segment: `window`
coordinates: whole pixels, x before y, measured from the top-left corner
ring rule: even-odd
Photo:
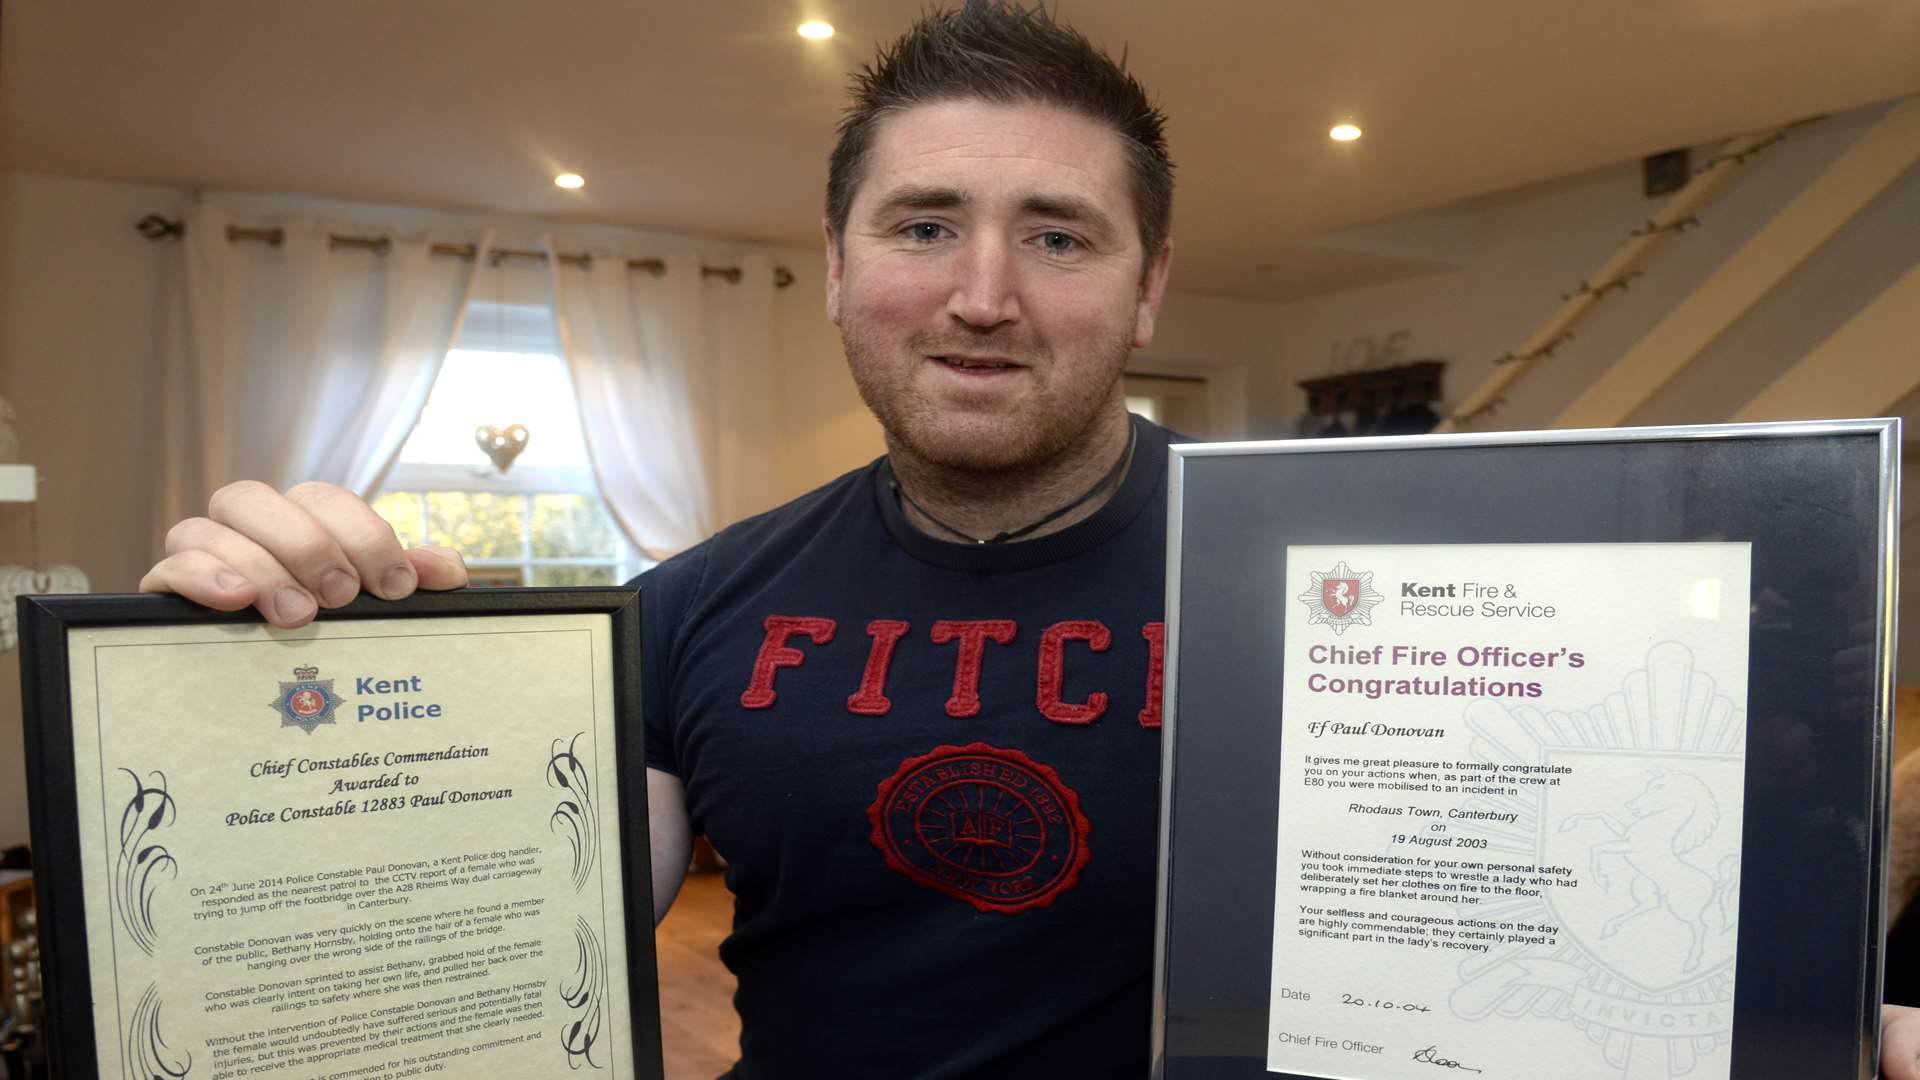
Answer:
[[[588,461],[571,382],[559,351],[550,308],[538,305],[475,301],[470,304],[459,340],[447,356],[422,415],[373,505],[406,544],[433,543],[453,547],[466,557],[475,585],[600,585],[621,583],[651,564],[631,548],[597,493]],[[476,444],[476,429],[490,425],[502,430],[517,422],[529,431],[525,447],[505,472],[499,471]]]

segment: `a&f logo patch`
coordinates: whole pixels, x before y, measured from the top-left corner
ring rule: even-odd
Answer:
[[[1374,573],[1353,571],[1343,559],[1327,572],[1312,571],[1310,587],[1297,598],[1306,604],[1309,612],[1308,624],[1327,624],[1339,635],[1352,625],[1371,625],[1370,610],[1385,598],[1372,588]]]
[[[280,681],[280,693],[271,705],[282,718],[282,727],[299,727],[311,735],[318,725],[334,723],[334,712],[344,701],[333,691],[333,680],[320,680],[318,668],[307,664],[293,669],[294,681]]]
[[[1049,904],[1074,885],[1090,859],[1089,826],[1075,794],[1052,769],[1017,751],[977,742],[966,746],[944,746],[904,761],[893,775],[881,783],[868,815],[873,827],[870,838],[892,869],[921,884],[987,912],[1014,914]]]

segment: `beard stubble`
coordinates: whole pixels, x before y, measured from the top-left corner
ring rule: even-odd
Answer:
[[[1064,392],[1054,354],[1044,346],[1019,346],[992,335],[960,338],[918,332],[909,338],[902,354],[895,354],[853,328],[842,327],[842,342],[858,392],[885,432],[890,452],[904,451],[928,465],[947,470],[1014,475],[1040,471],[1090,436],[1105,406],[1112,400],[1131,351],[1131,341],[1123,338],[1112,341],[1102,355],[1110,361],[1094,369],[1102,374],[1081,393]],[[924,357],[949,352],[989,352],[1007,355],[1050,377],[1042,393],[1022,397],[1013,408],[996,415],[958,417],[914,390],[914,367]]]

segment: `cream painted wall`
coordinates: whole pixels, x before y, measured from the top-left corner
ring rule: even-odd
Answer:
[[[1563,294],[1593,270],[1660,204],[1642,196],[1637,162],[1437,211],[1398,223],[1413,244],[1442,234],[1461,265],[1458,270],[1286,305],[1276,313],[1273,361],[1249,372],[1251,422],[1258,433],[1277,437],[1291,431],[1305,404],[1295,381],[1341,370],[1337,357],[1346,341],[1408,331],[1408,357],[1448,359],[1446,400],[1457,403],[1493,371],[1491,359],[1517,346],[1555,310]],[[1576,338],[1518,384],[1506,405],[1476,430],[1546,428],[1581,391],[1814,179],[1886,110],[1876,105],[1802,126],[1755,161],[1727,193],[1700,212],[1701,225],[1669,240],[1626,292],[1609,295],[1576,331]],[[1721,422],[1920,260],[1920,169],[1902,178],[1627,422],[1633,424]],[[1920,365],[1920,309],[1907,330],[1873,363]],[[1900,613],[1920,618],[1920,561],[1906,558]],[[1396,223],[1382,223],[1336,240],[1361,240],[1378,250],[1391,250]],[[1893,409],[1906,417],[1908,445],[1920,438],[1920,393]],[[1920,650],[1909,647],[1898,667],[1901,682],[1920,682]],[[1894,403],[1861,406],[1868,413]]]
[[[1396,229],[1422,245],[1444,224],[1460,269],[1283,306],[1278,313],[1279,342],[1273,364],[1252,373],[1254,426],[1268,432],[1290,430],[1305,403],[1293,381],[1336,372],[1335,350],[1349,340],[1409,330],[1409,356],[1448,359],[1447,400],[1458,401],[1492,373],[1492,360],[1516,347],[1558,307],[1562,296],[1601,264],[1661,203],[1642,197],[1638,162],[1581,175],[1355,231],[1370,249],[1390,252]],[[1576,337],[1515,387],[1508,405],[1481,428],[1512,429],[1549,425],[1572,399],[1862,134],[1886,109],[1879,105],[1826,118],[1796,129],[1755,161],[1727,192],[1700,212],[1701,225],[1673,238],[1652,257],[1627,291],[1609,295],[1576,330]],[[1730,416],[1748,386],[1756,389],[1804,351],[1778,346],[1840,321],[1875,295],[1875,284],[1913,263],[1920,235],[1920,175],[1909,175],[1808,268],[1827,272],[1816,287],[1807,274],[1781,290],[1786,303],[1754,313],[1763,319],[1720,358],[1673,384],[1636,422],[1698,422]],[[1696,148],[1694,162],[1703,161],[1710,148]]]
[[[0,563],[40,562],[70,562],[87,571],[95,591],[132,591],[158,551],[143,483],[159,427],[149,404],[159,397],[164,271],[179,245],[147,242],[131,226],[148,212],[178,215],[190,196],[177,190],[0,172],[0,392],[19,412],[23,458],[41,467],[41,499],[34,508],[0,503]],[[776,294],[778,414],[785,454],[767,464],[789,496],[880,454],[880,434],[846,374],[837,336],[824,316],[821,259],[819,252],[774,249],[769,254],[796,273],[796,284]],[[0,658],[0,847],[26,842],[28,834],[16,652]],[[464,216],[307,199],[231,196],[222,202],[259,212],[299,210],[351,222],[412,228],[462,221]],[[653,249],[696,245],[722,259],[736,250],[694,238],[569,226],[558,231],[571,240]],[[516,246],[533,243],[542,225],[526,222],[502,226],[501,239]]]
[[[0,392],[18,411],[22,458],[40,469],[40,500],[36,505],[0,504],[0,560],[10,563],[72,563],[87,571],[96,591],[131,589],[149,560],[149,505],[141,482],[158,430],[149,403],[158,397],[159,375],[151,347],[160,331],[163,249],[140,238],[131,226],[143,213],[175,209],[181,196],[168,190],[0,173]],[[28,834],[16,652],[0,658],[0,847],[25,842]]]
[[[775,334],[784,352],[778,374],[781,443],[778,465],[785,494],[792,498],[868,462],[885,452],[881,429],[861,400],[847,370],[838,332],[826,316],[824,252],[795,252],[784,262],[796,275],[776,314]]]
[[[42,500],[33,508],[0,504],[0,561],[25,563],[35,559],[36,534],[40,562],[72,562],[87,572],[96,591],[132,591],[158,551],[143,481],[159,428],[149,403],[158,399],[166,269],[179,245],[147,242],[133,231],[132,223],[151,211],[178,217],[191,195],[180,190],[0,172],[0,393],[19,410],[24,457],[42,468]],[[824,263],[820,251],[776,248],[769,253],[797,276],[793,285],[775,294],[779,459],[769,462],[784,498],[797,495],[883,453],[881,433],[848,377],[837,332],[824,315]],[[1174,293],[1166,299],[1155,344],[1135,359],[1142,370],[1208,375],[1219,438],[1243,433],[1247,362],[1266,358],[1277,325],[1271,306]],[[217,197],[242,215],[302,212],[346,223],[412,229],[471,224],[471,215],[298,197],[233,194]],[[0,659],[0,847],[25,842],[28,833],[21,746],[17,654]],[[551,227],[567,245],[604,245],[629,251],[696,246],[722,260],[740,248],[696,238],[618,229],[498,222],[501,244],[533,247],[540,232]]]
[[[1253,372],[1269,368],[1282,337],[1283,313],[1278,305],[1170,291],[1164,300],[1151,345],[1135,354],[1128,370],[1148,374],[1198,375],[1207,378],[1212,426],[1209,430],[1183,433],[1208,440],[1235,440],[1251,437],[1254,430],[1250,409],[1255,400],[1249,381]],[[1179,282],[1179,264],[1176,256],[1172,282]]]

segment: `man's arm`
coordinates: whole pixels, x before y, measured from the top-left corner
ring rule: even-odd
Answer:
[[[1888,923],[1897,919],[1920,891],[1920,751],[1907,754],[1894,770],[1888,887]]]
[[[692,844],[691,826],[686,805],[684,787],[680,779],[667,772],[649,767],[645,771],[651,849],[653,906],[656,925],[663,919],[682,885],[688,869]]]

